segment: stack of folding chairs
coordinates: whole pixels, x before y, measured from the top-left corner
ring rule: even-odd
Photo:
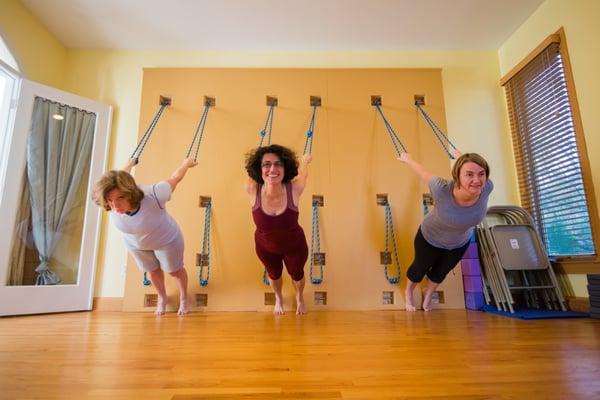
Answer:
[[[531,215],[521,207],[513,206],[493,206],[488,208],[485,219],[475,228],[476,236],[479,247],[484,294],[486,304],[494,304],[498,310],[514,313],[516,308],[553,309],[566,311],[565,301],[543,244],[535,228]]]

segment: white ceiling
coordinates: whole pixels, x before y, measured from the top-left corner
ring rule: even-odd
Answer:
[[[20,0],[67,48],[76,49],[212,50],[229,51],[426,51],[497,50],[544,0]]]

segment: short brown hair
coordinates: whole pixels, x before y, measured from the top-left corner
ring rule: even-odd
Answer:
[[[478,165],[485,170],[486,179],[489,179],[490,173],[490,169],[488,164],[486,160],[480,155],[476,153],[465,153],[458,158],[454,164],[452,170],[452,177],[456,186],[460,185],[459,184],[459,180],[460,172],[463,166],[468,162],[472,162]]]
[[[144,195],[143,191],[139,188],[132,175],[125,171],[121,170],[110,170],[105,173],[95,184],[92,191],[92,200],[99,206],[104,208],[105,210],[110,211],[111,209],[106,198],[109,192],[115,189],[120,190],[130,204],[133,209],[137,209],[139,207]]]

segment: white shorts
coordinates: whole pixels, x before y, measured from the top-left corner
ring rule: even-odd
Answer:
[[[130,253],[135,260],[140,270],[144,272],[152,272],[159,268],[168,273],[175,272],[184,266],[183,260],[184,244],[184,240],[180,237],[164,247],[152,250],[142,250],[131,247],[126,243],[127,246]]]

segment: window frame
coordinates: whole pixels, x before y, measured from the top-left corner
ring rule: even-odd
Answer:
[[[588,256],[579,256],[557,257],[553,263],[559,270],[569,273],[582,273],[599,272],[600,266],[599,251],[600,247],[598,210],[587,148],[583,128],[568,51],[564,28],[560,28],[557,32],[549,36],[507,74],[501,78],[500,83],[503,87],[519,72],[528,64],[541,53],[552,43],[559,43],[559,46],[563,67],[568,99],[571,109],[573,127],[576,140],[576,145],[580,163],[583,183],[586,197],[592,236],[596,254]],[[507,106],[507,111],[510,117],[511,112],[509,95],[505,92],[505,98]],[[515,174],[519,177],[527,171],[521,171],[517,169]],[[511,140],[514,140],[513,128],[511,123]],[[519,187],[521,197],[526,189]]]

